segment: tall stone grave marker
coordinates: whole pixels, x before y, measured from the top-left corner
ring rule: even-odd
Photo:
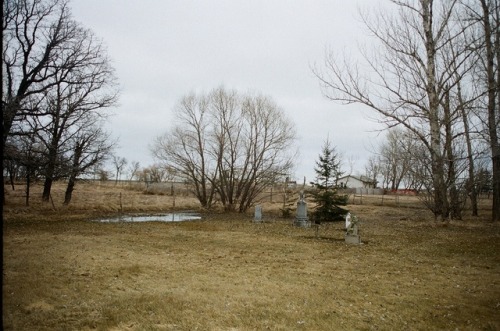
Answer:
[[[297,205],[296,218],[294,224],[299,227],[310,227],[310,223],[307,216],[307,204],[305,201],[303,192],[301,192],[299,196],[299,202],[298,200]]]

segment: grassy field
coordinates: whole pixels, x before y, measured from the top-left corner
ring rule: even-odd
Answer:
[[[482,200],[482,218],[436,224],[415,198],[406,198],[405,203],[379,205],[378,198],[364,197],[363,203],[348,206],[360,219],[362,245],[347,245],[344,241],[343,222],[321,225],[318,231],[293,227],[291,219],[279,218],[280,203],[263,203],[264,224],[252,223],[252,215],[203,213],[203,220],[171,223],[102,223],[91,220],[119,213],[154,213],[197,208],[196,200],[186,196],[151,195],[121,186],[78,185],[73,203],[68,207],[61,206],[63,187],[56,186],[53,196],[54,203],[42,204],[39,200],[40,187],[36,187],[29,207],[24,206],[22,190],[9,191],[3,214],[3,330],[355,330],[500,330],[500,225],[487,222],[488,200]]]

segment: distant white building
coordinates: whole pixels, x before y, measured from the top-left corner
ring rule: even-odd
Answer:
[[[339,178],[338,183],[339,186],[349,188],[375,188],[376,186],[376,182],[374,182],[369,178],[365,176],[355,176],[350,175]]]

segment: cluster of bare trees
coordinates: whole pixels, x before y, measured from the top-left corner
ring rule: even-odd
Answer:
[[[399,128],[391,128],[386,135],[386,140],[381,144],[372,156],[368,159],[368,163],[365,165],[366,175],[368,177],[379,186],[387,190],[397,190],[402,187],[407,188],[420,190],[423,185],[421,181],[412,178],[411,174],[418,169],[416,164],[412,162],[412,158],[418,151],[418,147],[415,140],[403,130]]]
[[[493,201],[492,220],[500,221],[500,66],[500,0],[392,0],[395,11],[371,12],[363,16],[364,23],[379,44],[372,52],[364,51],[362,60],[355,62],[332,52],[325,57],[325,68],[314,70],[323,85],[325,95],[332,100],[365,105],[376,111],[389,127],[400,126],[405,128],[407,138],[418,151],[407,151],[413,156],[412,163],[419,161],[419,182],[428,191],[428,205],[437,219],[460,218],[459,207],[460,180],[464,178],[469,182],[469,193],[477,187],[476,178],[483,167],[482,146],[487,145],[492,176]]]
[[[44,179],[43,199],[48,202],[53,181],[62,178],[69,179],[64,204],[69,203],[77,177],[91,169],[108,155],[113,145],[102,126],[105,117],[102,110],[115,104],[118,92],[113,69],[100,40],[90,31],[72,19],[66,0],[30,0],[8,1],[3,2],[3,20],[2,87],[3,171],[9,174],[12,184],[15,176],[25,176],[29,185],[30,178],[39,177]]]
[[[374,181],[381,180],[379,184],[384,189],[393,191],[402,188],[428,193],[420,196],[431,209],[433,200],[427,198],[432,197],[432,178],[431,159],[427,149],[410,130],[399,128],[392,128],[387,132],[386,139],[369,159],[365,167],[366,175]],[[472,215],[478,216],[478,198],[480,193],[488,193],[491,189],[491,173],[488,166],[488,147],[483,140],[478,137],[466,143],[465,134],[460,134],[455,137],[455,147],[452,154],[454,157],[452,165],[447,165],[446,185],[449,186],[450,214],[455,218],[460,218],[468,197],[471,201]],[[469,158],[473,159],[472,168]],[[466,147],[470,144],[470,150]],[[461,137],[464,141],[460,142]]]
[[[157,138],[152,148],[153,155],[194,187],[194,192],[203,207],[210,208],[216,201],[220,201],[226,210],[236,210],[242,213],[251,206],[257,196],[278,179],[283,177],[290,172],[294,155],[289,153],[295,140],[295,129],[293,124],[269,97],[258,95],[241,95],[234,91],[218,88],[205,95],[190,94],[182,99],[176,109],[177,124],[164,135]]]
[[[130,164],[126,158],[112,155],[111,162],[114,168],[115,184],[122,178],[125,177],[128,182],[136,181],[148,183],[160,183],[174,180],[176,176],[175,170],[165,165],[160,163],[142,167],[138,161],[131,161]],[[107,178],[102,180],[107,180]]]

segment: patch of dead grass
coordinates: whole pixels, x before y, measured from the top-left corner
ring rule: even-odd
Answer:
[[[15,206],[12,200],[4,213],[4,238],[3,318],[5,330],[94,330],[247,330],[251,329],[294,330],[378,330],[394,329],[421,330],[435,329],[452,330],[494,330],[500,328],[500,226],[480,220],[453,221],[437,227],[428,212],[418,206],[403,208],[362,204],[348,207],[360,217],[363,245],[345,245],[343,223],[321,224],[317,237],[314,229],[294,228],[292,221],[278,218],[279,207],[265,206],[263,224],[253,224],[251,215],[221,214],[206,214],[203,221],[168,223],[100,223],[89,220],[107,211],[93,205],[91,200],[79,201],[72,210]],[[89,187],[86,193],[80,192],[80,199],[87,195],[97,202],[116,196],[120,189]],[[157,212],[160,206],[154,195],[140,195],[133,199],[153,199],[140,204],[154,206],[152,212]],[[98,199],[99,190],[108,194]]]

